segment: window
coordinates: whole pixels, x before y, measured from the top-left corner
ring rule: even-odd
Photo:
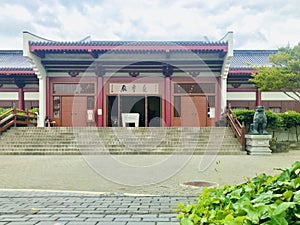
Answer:
[[[93,110],[94,109],[95,103],[94,96],[88,96],[87,99],[87,109],[89,110]]]
[[[268,109],[274,113],[280,113],[281,111],[281,107],[271,107]]]
[[[65,83],[63,84],[59,83],[55,83],[57,84],[53,84],[53,93],[56,94],[94,94],[95,92],[95,84],[93,83],[81,83],[77,84],[73,83]]]
[[[210,96],[206,97],[208,98],[208,106],[211,107],[215,107],[215,96]]]
[[[53,99],[53,117],[56,118],[60,118],[60,109],[61,101],[59,96],[54,96]]]
[[[177,117],[181,117],[181,97],[179,96],[175,96],[174,99],[174,115],[172,116]]]
[[[211,83],[205,83],[201,84],[197,83],[177,83],[179,84],[174,84],[174,93],[179,94],[177,93],[188,94],[193,94],[210,93],[215,93],[215,84]]]

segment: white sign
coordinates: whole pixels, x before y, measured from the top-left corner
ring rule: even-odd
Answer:
[[[112,94],[126,95],[127,94],[159,94],[159,85],[154,83],[110,83],[110,88],[109,93]]]
[[[215,118],[215,108],[211,107],[210,106],[208,114],[209,118]]]
[[[93,119],[93,110],[87,110],[88,120],[88,121],[92,121]]]

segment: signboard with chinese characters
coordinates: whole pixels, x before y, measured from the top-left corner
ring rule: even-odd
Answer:
[[[112,94],[126,95],[127,94],[159,94],[159,85],[154,83],[110,83],[110,88],[109,93]]]

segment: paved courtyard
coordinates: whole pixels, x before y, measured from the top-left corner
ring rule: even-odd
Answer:
[[[300,159],[300,151],[291,151],[287,153],[279,153],[268,156],[194,156],[187,158],[180,156],[172,157],[172,162],[176,161],[173,174],[168,171],[172,167],[164,169],[157,173],[155,166],[161,162],[170,163],[167,156],[153,156],[149,155],[129,156],[115,156],[114,160],[131,167],[135,165],[137,171],[118,177],[114,170],[109,173],[102,171],[86,157],[80,156],[0,156],[0,206],[0,224],[50,224],[54,225],[71,224],[140,224],[148,225],[179,224],[174,211],[178,202],[182,201],[187,203],[193,201],[202,189],[181,185],[187,181],[206,181],[213,182],[219,185],[228,184],[236,184],[244,182],[247,177],[252,177],[262,172],[269,174],[280,173],[273,168],[283,168],[288,167],[295,161]],[[147,185],[140,184],[132,185],[131,180],[144,180],[152,179]],[[143,167],[150,168],[153,174],[144,174]],[[138,175],[146,177],[141,179]]]

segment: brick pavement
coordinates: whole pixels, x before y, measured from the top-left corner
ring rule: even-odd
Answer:
[[[113,225],[171,225],[179,224],[175,210],[176,206],[179,202],[183,202],[187,203],[195,200],[196,197],[190,196],[181,197],[171,196],[130,196],[122,194],[115,194],[111,193],[105,194],[80,193],[74,192],[60,192],[38,191],[14,191],[4,190],[0,192],[0,225],[34,225],[94,225],[98,224]]]

